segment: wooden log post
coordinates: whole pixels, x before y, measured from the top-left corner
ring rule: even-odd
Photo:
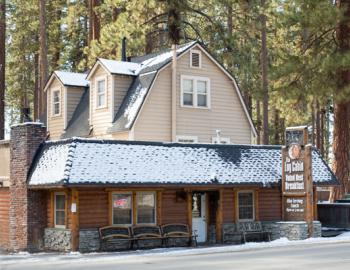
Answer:
[[[223,228],[222,230],[223,222],[223,202],[224,190],[221,188],[219,191],[218,206],[216,216],[216,242],[218,243],[222,243],[223,239]]]
[[[192,236],[192,191],[188,191],[187,194],[187,210],[188,224],[190,233]]]
[[[79,194],[78,190],[72,188],[71,193],[71,202],[69,211],[70,215],[71,222],[72,242],[72,250],[76,252],[79,248]]]

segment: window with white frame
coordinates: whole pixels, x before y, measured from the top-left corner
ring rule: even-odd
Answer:
[[[154,192],[139,192],[136,197],[137,199],[137,224],[156,224],[156,197]]]
[[[212,143],[215,144],[230,144],[230,138],[226,137],[219,137],[221,138],[216,137],[212,137]]]
[[[181,105],[187,107],[206,108],[210,108],[210,80],[207,78],[188,76],[183,75],[181,78]]]
[[[56,228],[65,228],[66,210],[66,197],[65,193],[55,193],[54,196],[54,224]]]
[[[196,136],[176,136],[176,141],[179,143],[197,143],[198,141],[198,137]]]
[[[60,115],[61,111],[61,91],[59,90],[54,90],[52,93],[52,115],[55,116],[56,116]]]
[[[238,219],[241,220],[254,220],[254,193],[251,191],[241,191],[243,192],[238,192]]]
[[[193,68],[201,68],[201,52],[198,50],[191,50],[190,53],[190,67]]]
[[[104,79],[98,79],[96,83],[96,87],[97,101],[97,108],[101,108],[106,107],[106,80]]]
[[[112,194],[112,221],[113,225],[128,225],[132,224],[132,194],[130,193],[125,193],[121,194]]]

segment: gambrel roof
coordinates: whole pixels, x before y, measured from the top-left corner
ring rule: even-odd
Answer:
[[[109,140],[95,140],[74,138],[53,142],[45,142],[37,154],[32,166],[29,178],[29,184],[33,186],[48,185],[139,185],[172,185],[176,184],[189,185],[217,184],[228,185],[259,185],[266,186],[281,183],[281,146],[240,145],[192,144],[165,143]],[[318,185],[334,185],[338,183],[335,176],[317,151],[313,148],[312,155],[312,173],[314,183]]]

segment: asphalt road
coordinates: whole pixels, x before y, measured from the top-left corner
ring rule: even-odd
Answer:
[[[310,245],[290,246],[274,248],[269,248],[245,251],[194,255],[175,255],[173,254],[157,256],[140,255],[127,258],[118,258],[114,260],[109,257],[106,261],[98,259],[98,255],[94,255],[94,258],[83,261],[77,261],[73,259],[65,259],[53,262],[49,262],[44,259],[37,262],[26,262],[26,260],[20,260],[15,263],[0,262],[0,270],[21,269],[30,269],[34,270],[49,269],[59,270],[62,269],[77,269],[86,270],[90,269],[103,270],[146,270],[150,269],[155,270],[159,269],[204,270],[210,269],[221,270],[235,269],[240,270],[266,269],[271,270],[302,269],[319,270],[323,269],[332,270],[350,270],[350,243],[338,243],[336,244],[324,244]]]

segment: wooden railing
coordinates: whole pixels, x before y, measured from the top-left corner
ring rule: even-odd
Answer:
[[[318,206],[318,216],[319,220],[322,224],[323,227],[344,228],[350,229],[350,203],[319,203]]]

